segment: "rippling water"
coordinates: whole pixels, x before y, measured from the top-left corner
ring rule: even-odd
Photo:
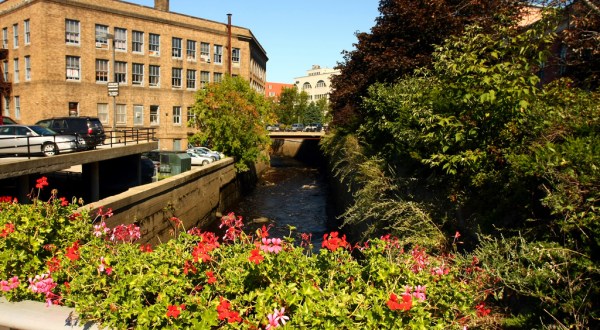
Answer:
[[[312,241],[316,249],[320,247],[324,233],[329,231],[328,224],[334,223],[330,217],[329,190],[326,179],[318,168],[310,167],[291,158],[274,156],[271,160],[271,166],[260,179],[257,186],[252,193],[244,197],[233,210],[238,215],[242,216],[246,225],[244,230],[248,233],[252,233],[263,225],[271,225],[270,237],[281,237],[290,235],[290,225],[297,229],[291,233],[298,245],[300,242],[299,233],[312,233]]]

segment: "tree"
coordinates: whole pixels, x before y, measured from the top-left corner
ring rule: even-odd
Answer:
[[[487,30],[494,24],[503,21],[508,17],[515,17],[524,1],[517,0],[381,0],[379,6],[380,15],[370,33],[357,33],[358,44],[353,45],[357,48],[352,51],[344,51],[344,63],[337,63],[342,74],[332,77],[333,92],[330,99],[332,104],[333,125],[351,131],[362,121],[363,114],[359,107],[362,97],[366,96],[368,87],[377,82],[390,83],[419,68],[430,65],[434,47],[450,36],[461,34],[466,26],[475,23]]]
[[[247,81],[240,77],[226,77],[222,82],[209,84],[206,88],[198,91],[196,95],[196,101],[191,110],[195,116],[195,122],[189,123],[200,130],[190,139],[203,142],[210,141],[216,149],[234,157],[236,162],[236,169],[241,172],[249,170],[250,168],[269,147],[270,141],[265,127],[266,123],[273,122],[275,117],[272,103],[261,94],[252,89]]]

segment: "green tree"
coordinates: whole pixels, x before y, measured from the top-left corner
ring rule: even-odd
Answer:
[[[293,86],[295,87],[289,88],[284,88],[281,93],[278,103],[275,110],[279,121],[281,123],[289,124],[295,122],[297,116],[295,106],[298,97],[297,94],[298,94],[297,87]]]
[[[270,142],[265,125],[273,121],[275,117],[272,103],[261,94],[252,89],[247,81],[240,77],[226,77],[222,82],[209,84],[206,88],[198,91],[196,95],[196,101],[192,109],[196,119],[191,125],[200,130],[191,137],[192,141],[210,142],[216,149],[234,157],[236,162],[236,169],[241,172],[249,170],[254,163],[268,149]]]

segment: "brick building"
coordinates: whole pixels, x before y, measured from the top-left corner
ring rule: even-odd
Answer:
[[[26,124],[32,124],[41,119],[54,116],[98,116],[107,130],[136,127],[156,127],[161,150],[181,150],[187,147],[186,137],[195,129],[187,127],[188,109],[193,105],[195,92],[207,83],[220,81],[225,75],[242,76],[259,92],[264,93],[267,57],[265,51],[249,29],[231,25],[231,15],[224,16],[225,24],[169,11],[169,0],[155,0],[154,8],[133,4],[118,0],[6,0],[0,3],[0,54],[4,54],[0,64],[2,92],[1,110],[3,114]],[[108,82],[119,82],[118,95],[114,98],[108,95]]]
[[[265,85],[265,96],[269,98],[273,98],[277,99],[280,97],[283,90],[285,88],[289,89],[294,87],[294,85],[292,84],[283,83],[271,82],[266,82]]]

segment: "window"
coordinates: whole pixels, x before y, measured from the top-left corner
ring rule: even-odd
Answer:
[[[319,80],[316,84],[316,86],[317,88],[322,87],[326,87],[326,83],[322,80]]]
[[[134,105],[133,108],[133,124],[138,126],[143,125],[143,105]]]
[[[97,115],[99,119],[102,124],[108,125],[108,120],[109,116],[108,109],[108,104],[106,103],[98,103],[97,106]]]
[[[13,27],[13,46],[14,48],[18,48],[19,47],[18,36],[19,32],[18,31],[18,24],[14,24]]]
[[[71,56],[67,56],[66,59],[66,79],[69,80],[80,80],[80,59],[79,57]]]
[[[172,115],[174,125],[181,125],[181,107],[179,106],[174,106],[173,109],[173,117]]]
[[[4,61],[2,65],[3,65],[3,75],[4,81],[8,81],[8,61]]]
[[[14,71],[13,76],[13,81],[14,83],[18,83],[19,81],[19,60],[20,59],[16,58],[14,59],[13,60],[13,67]]]
[[[14,106],[15,112],[14,110],[15,115],[15,119],[20,119],[20,96],[14,96]]]
[[[180,68],[172,68],[172,87],[175,88],[181,88],[182,86],[182,69]]]
[[[158,125],[159,123],[159,106],[155,105],[151,105],[150,108],[150,124],[153,125]]]
[[[79,45],[80,41],[80,22],[75,20],[66,19],[65,33],[65,40],[67,44],[78,45]]]
[[[201,88],[205,88],[206,86],[210,81],[210,72],[206,71],[201,71],[200,80],[200,86]]]
[[[127,62],[115,62],[115,69],[114,67],[115,74],[115,78],[116,82],[126,84],[127,82],[127,78],[126,80],[127,74]]]
[[[309,82],[305,82],[302,87],[303,90],[312,89],[312,87],[310,83]]]
[[[116,107],[116,124],[119,125],[126,125],[127,110],[125,104],[117,104]]]
[[[196,41],[192,40],[187,40],[187,47],[186,51],[187,59],[190,60],[196,60]]]
[[[30,81],[31,79],[31,60],[30,56],[26,56],[24,57],[25,61],[25,79],[26,81]]]
[[[8,47],[8,27],[7,29],[6,27],[2,29],[2,48],[7,49]]]
[[[29,45],[31,41],[30,36],[30,20],[28,19],[26,20],[24,20],[24,43],[27,45]]]
[[[192,107],[188,107],[187,110],[187,122],[192,125],[195,125],[196,123],[196,116],[194,112],[192,111]]]
[[[127,49],[127,30],[122,28],[115,28],[114,40],[115,50],[126,51]]]
[[[144,64],[134,63],[132,65],[132,85],[143,85],[144,71]]]
[[[144,41],[144,33],[139,31],[132,31],[132,52],[141,53],[143,53]]]
[[[200,56],[202,60],[206,62],[210,61],[210,44],[208,43],[201,42],[200,47]]]
[[[232,51],[232,63],[240,63],[241,50],[238,48],[233,48]]]
[[[180,38],[173,37],[172,40],[172,57],[177,58],[181,58],[182,56],[182,39]]]
[[[153,65],[149,65],[149,86],[159,86],[160,84],[160,66]]]
[[[3,115],[6,116],[10,116],[10,100],[9,96],[5,96],[4,99],[4,111]]]
[[[186,81],[186,85],[188,89],[196,89],[196,70],[192,70],[188,69],[187,72]]]
[[[222,56],[223,46],[219,45],[214,45],[214,63],[221,64],[222,62]]]
[[[96,82],[108,82],[109,70],[109,62],[108,60],[100,59],[96,59]]]
[[[107,39],[108,33],[108,27],[109,26],[96,24],[95,27],[95,36],[96,48],[108,48],[108,37]]]
[[[183,150],[181,148],[181,139],[174,139],[173,142],[173,150],[175,151],[179,151]]]
[[[214,77],[213,81],[216,83],[220,83],[221,82],[223,78],[223,74],[221,73],[214,73]]]
[[[154,34],[149,34],[149,51],[150,55],[155,56],[159,56],[160,54],[160,35]]]

